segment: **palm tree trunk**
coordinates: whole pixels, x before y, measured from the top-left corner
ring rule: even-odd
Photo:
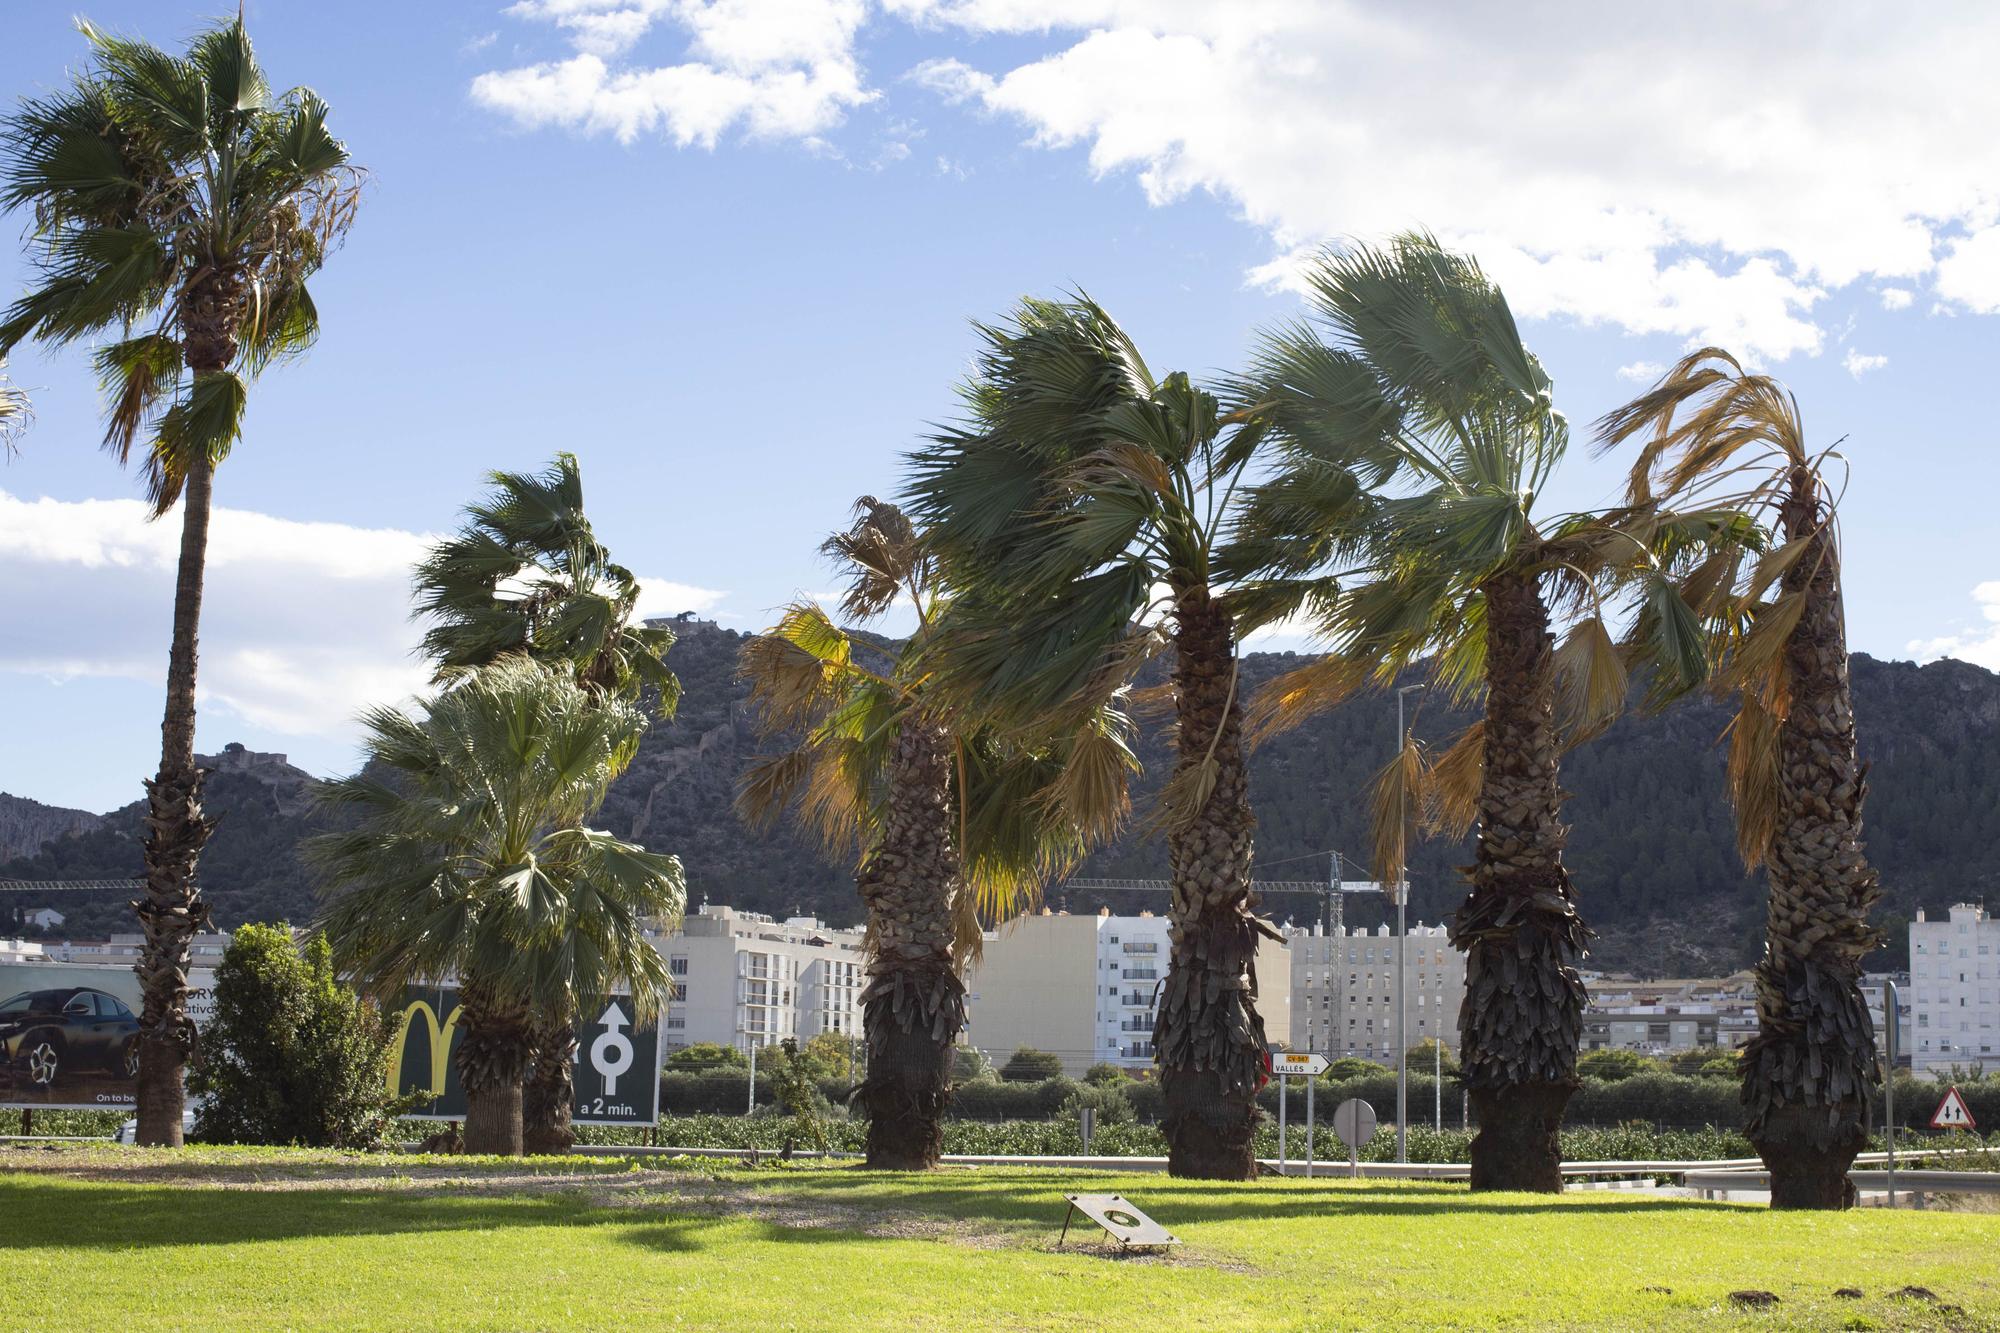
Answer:
[[[1170,1174],[1186,1178],[1248,1180],[1257,1174],[1252,1140],[1261,1115],[1254,1098],[1269,1076],[1264,1024],[1255,1007],[1257,925],[1250,895],[1253,820],[1247,793],[1232,626],[1227,612],[1210,600],[1205,584],[1177,591],[1176,668],[1178,751],[1174,784],[1200,798],[1191,819],[1175,819],[1168,832],[1173,897],[1170,958],[1155,1026],[1155,1054],[1161,1073]]]
[[[183,526],[177,574],[160,768],[146,784],[148,803],[144,849],[144,896],[134,904],[145,942],[136,968],[142,995],[140,1069],[137,1084],[137,1143],[178,1148],[183,1143],[184,1067],[195,1050],[196,1032],[187,1004],[192,938],[209,924],[209,908],[195,880],[197,862],[214,826],[201,809],[202,772],[195,764],[196,687],[199,628],[212,493],[212,466],[205,457],[191,462],[182,495]]]
[[[531,1033],[532,1050],[530,1067],[523,1088],[523,1150],[530,1154],[566,1154],[577,1141],[572,1125],[574,1095],[573,1066],[578,1044],[574,1027],[570,1020],[549,1018],[534,1024]]]
[[[461,1034],[454,1057],[467,1102],[464,1142],[465,1152],[517,1156],[523,1152],[523,1084],[530,1056],[530,1018],[524,1002],[482,982],[467,981],[461,985]]]
[[[954,1047],[965,1021],[965,990],[952,957],[961,869],[953,828],[950,738],[943,727],[912,718],[901,727],[890,762],[888,808],[882,836],[858,873],[858,887],[868,914],[869,984],[862,996],[864,1029],[868,1045],[867,1074],[857,1093],[869,1117],[865,1165],[877,1169],[922,1170],[937,1166],[942,1150],[942,1118],[950,1100]]]
[[[1547,611],[1535,574],[1505,573],[1484,584],[1488,687],[1475,863],[1468,872],[1472,887],[1450,926],[1452,942],[1467,953],[1466,992],[1460,1017],[1463,1075],[1479,1128],[1470,1148],[1472,1189],[1561,1192],[1559,1128],[1566,1105],[1579,1084],[1575,1072],[1586,998],[1576,966],[1587,937],[1561,857],[1568,829],[1560,823],[1559,751],[1554,721],[1555,671]]]
[[[1779,730],[1777,809],[1772,843],[1766,855],[1768,894],[1766,953],[1756,969],[1759,1030],[1741,1059],[1748,1134],[1769,1170],[1773,1208],[1843,1208],[1856,1199],[1846,1174],[1867,1139],[1872,1091],[1878,1080],[1873,1022],[1860,991],[1860,959],[1878,940],[1866,917],[1880,894],[1877,875],[1865,860],[1860,837],[1866,771],[1857,760],[1837,548],[1824,519],[1813,474],[1797,468],[1782,515],[1786,538],[1810,542],[1782,579],[1784,593],[1804,597],[1803,612],[1785,647],[1784,663],[1791,704]]]

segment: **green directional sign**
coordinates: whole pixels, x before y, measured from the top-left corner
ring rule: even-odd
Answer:
[[[573,1120],[579,1124],[650,1125],[658,1123],[660,1052],[657,1025],[638,1026],[631,997],[616,994],[584,1007],[573,1074],[574,1088]],[[397,1094],[427,1097],[408,1115],[417,1119],[463,1120],[467,1104],[452,1057],[459,1034],[460,1008],[458,992],[453,988],[409,987],[394,1018],[397,1034],[388,1081]]]

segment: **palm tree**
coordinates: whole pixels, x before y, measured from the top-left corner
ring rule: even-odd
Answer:
[[[627,981],[641,1017],[654,1014],[670,983],[665,962],[641,929],[647,919],[678,920],[686,897],[680,862],[584,826],[647,726],[644,716],[628,703],[594,697],[559,670],[516,655],[481,671],[422,705],[420,717],[382,708],[365,715],[367,765],[354,776],[319,785],[318,806],[349,827],[315,838],[309,853],[325,872],[328,901],[318,924],[342,967],[388,993],[415,979],[457,976],[463,1009],[456,1064],[467,1098],[465,1141],[468,1151],[519,1154],[523,1149],[522,1085],[531,1054],[531,1015]]]
[[[308,89],[272,94],[239,18],[198,35],[183,57],[82,24],[89,62],[58,94],[26,102],[5,124],[0,204],[32,210],[38,283],[0,316],[0,356],[31,335],[51,345],[104,336],[93,358],[111,404],[105,446],[123,464],[139,442],[155,518],[183,506],[160,768],[149,783],[144,893],[137,908],[146,943],[138,966],[143,996],[138,1142],[178,1146],[182,1140],[183,1071],[196,1037],[186,1001],[190,941],[209,918],[194,874],[212,825],[201,809],[202,776],[194,761],[197,642],[214,470],[240,436],[249,378],[312,345],[320,324],[306,284],[353,218],[359,186],[345,146],[326,131],[327,105]]]
[[[1080,295],[1067,301],[1025,300],[1006,326],[985,326],[976,376],[964,391],[967,419],[914,456],[913,507],[958,594],[926,652],[946,702],[1002,734],[1080,735],[1121,699],[1144,662],[1172,647],[1176,761],[1153,818],[1166,832],[1173,888],[1169,973],[1163,984],[1153,1042],[1163,1084],[1171,1172],[1180,1176],[1242,1180],[1254,1177],[1255,1095],[1269,1075],[1254,959],[1259,935],[1278,936],[1255,916],[1250,881],[1253,827],[1241,741],[1237,606],[1212,561],[1233,491],[1255,444],[1255,431],[1241,428],[1223,443],[1226,422],[1216,400],[1180,373],[1155,378],[1126,334],[1100,306]],[[1122,804],[1126,769],[1104,770]]]
[[[1870,1098],[1878,1077],[1872,1019],[1859,987],[1862,958],[1880,939],[1866,918],[1879,896],[1878,876],[1865,859],[1861,836],[1866,771],[1857,758],[1841,589],[1835,490],[1825,474],[1836,453],[1809,449],[1796,399],[1773,378],[1748,373],[1725,351],[1708,347],[1683,358],[1654,388],[1599,423],[1605,446],[1640,439],[1629,488],[1636,503],[1660,495],[1734,506],[1771,524],[1780,540],[1762,559],[1717,582],[1708,610],[1726,627],[1729,655],[1719,680],[1737,694],[1728,774],[1746,867],[1765,866],[1768,889],[1765,953],[1757,968],[1759,1031],[1739,1061],[1748,1132],[1770,1172],[1773,1208],[1840,1208],[1854,1203],[1847,1172],[1867,1139]]]
[[[521,654],[570,670],[577,682],[596,696],[636,701],[650,688],[660,717],[671,718],[679,698],[679,683],[664,661],[675,635],[663,626],[632,623],[641,585],[628,569],[612,561],[586,516],[580,468],[574,455],[564,452],[540,475],[499,471],[489,474],[490,494],[467,509],[465,527],[433,548],[416,572],[416,616],[430,620],[421,649],[435,666],[434,682],[445,686],[508,655]],[[557,1007],[534,1014],[531,1061],[524,1097],[525,1142],[530,1152],[559,1153],[570,1148],[577,1005],[595,999],[595,991],[567,995]]]
[[[0,357],[0,442],[11,455],[17,434],[25,429],[31,410],[27,397],[5,376],[6,362],[4,357]]]
[[[899,508],[864,495],[851,528],[828,539],[822,549],[841,563],[850,584],[840,609],[852,621],[876,620],[902,598],[916,611],[918,631],[900,644],[852,635],[811,600],[793,604],[772,629],[746,646],[739,662],[767,737],[784,737],[790,747],[758,762],[746,775],[737,804],[747,820],[765,825],[790,808],[831,855],[857,861],[857,885],[867,913],[868,985],[862,995],[868,1073],[857,1092],[868,1113],[867,1165],[874,1168],[922,1171],[938,1164],[957,1041],[966,1021],[962,966],[978,953],[981,920],[1010,916],[1032,901],[1044,880],[1068,868],[1109,821],[1083,804],[1123,785],[1102,770],[1130,765],[1130,751],[1108,721],[1084,742],[1032,748],[962,727],[933,699],[922,656],[947,602],[934,557]]]
[[[1623,707],[1632,666],[1651,664],[1655,698],[1666,699],[1705,677],[1704,641],[1676,583],[1730,525],[1727,515],[1676,515],[1637,507],[1606,515],[1541,513],[1537,502],[1567,449],[1567,424],[1553,406],[1550,379],[1521,343],[1505,299],[1471,259],[1446,252],[1427,236],[1403,236],[1386,247],[1323,254],[1308,271],[1313,321],[1270,334],[1238,395],[1273,434],[1274,470],[1251,490],[1224,566],[1263,577],[1255,592],[1263,615],[1300,614],[1334,651],[1266,686],[1254,708],[1260,732],[1291,726],[1362,687],[1425,666],[1434,689],[1463,700],[1484,694],[1483,715],[1434,762],[1408,738],[1377,784],[1377,875],[1402,883],[1406,806],[1459,835],[1478,824],[1469,892],[1450,925],[1452,942],[1467,952],[1467,992],[1460,1018],[1462,1068],[1480,1129],[1472,1145],[1472,1188],[1560,1191],[1558,1129],[1573,1089],[1586,992],[1576,967],[1588,939],[1564,859],[1560,753]],[[1638,603],[1624,644],[1612,632],[1629,598]]]

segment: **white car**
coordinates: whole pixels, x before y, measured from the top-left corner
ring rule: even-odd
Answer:
[[[137,1119],[133,1117],[128,1119],[121,1124],[114,1138],[115,1143],[130,1145],[136,1143]],[[183,1120],[183,1130],[184,1138],[192,1138],[196,1113],[200,1099],[191,1099],[184,1105]]]

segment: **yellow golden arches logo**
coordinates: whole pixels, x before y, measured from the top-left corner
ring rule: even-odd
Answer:
[[[404,1009],[398,1031],[388,1077],[388,1089],[393,1096],[401,1092],[403,1077],[403,1065],[408,1046],[410,1028],[420,1011],[427,1025],[430,1040],[431,1068],[427,1094],[433,1098],[442,1096],[445,1090],[451,1038],[462,1012],[462,1006],[454,1005],[441,1026],[436,1012],[428,1002],[416,999]]]

